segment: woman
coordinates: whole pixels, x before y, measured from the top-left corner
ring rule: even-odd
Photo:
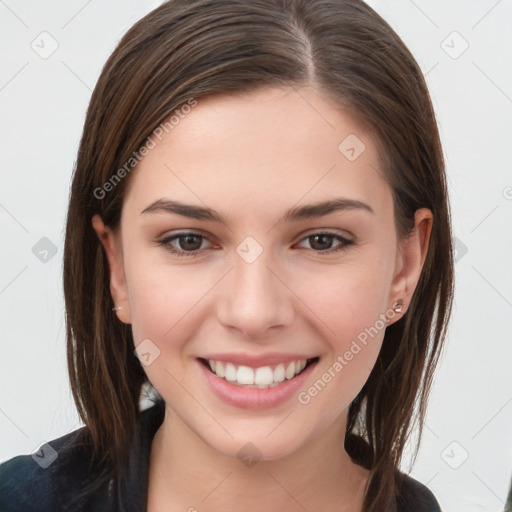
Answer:
[[[37,455],[15,457],[0,466],[1,510],[250,510],[438,511],[440,506],[429,489],[398,470],[407,438],[417,420],[420,435],[433,373],[442,347],[451,307],[453,280],[450,220],[441,147],[432,106],[420,69],[398,36],[372,9],[360,1],[263,0],[253,1],[172,0],[157,8],[130,29],[107,62],[92,97],[79,150],[68,211],[64,265],[69,373],[75,402],[86,427],[46,444]],[[155,405],[141,412],[141,389],[156,389]]]

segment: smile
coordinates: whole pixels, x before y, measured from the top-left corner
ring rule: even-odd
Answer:
[[[254,368],[243,365],[235,365],[234,363],[217,361],[210,359],[198,358],[212,373],[228,382],[241,387],[257,389],[265,389],[275,387],[287,380],[290,380],[303,372],[307,366],[318,360],[318,356],[314,358],[294,361],[270,366],[265,366]]]

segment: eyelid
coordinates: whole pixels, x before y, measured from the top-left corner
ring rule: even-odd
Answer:
[[[346,231],[335,230],[328,228],[323,229],[322,228],[318,229],[315,229],[304,232],[299,235],[298,241],[301,241],[312,236],[317,235],[326,235],[343,238],[344,239],[353,242],[355,241],[355,237],[350,233]]]
[[[203,231],[199,229],[194,228],[192,229],[183,229],[169,232],[165,232],[164,234],[159,236],[157,240],[161,241],[166,240],[179,238],[180,236],[193,235],[200,237],[211,242],[212,243],[210,234],[207,234]]]

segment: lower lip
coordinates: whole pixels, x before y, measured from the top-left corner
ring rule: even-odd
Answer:
[[[230,405],[240,408],[263,409],[277,406],[285,402],[298,392],[300,388],[305,382],[317,364],[318,360],[307,366],[300,374],[289,380],[286,380],[277,386],[270,388],[263,389],[247,388],[235,385],[218,376],[206,368],[204,364],[197,360],[197,362],[206,381],[215,394],[222,400]]]

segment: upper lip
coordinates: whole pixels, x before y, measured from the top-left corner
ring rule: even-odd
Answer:
[[[265,366],[276,365],[283,363],[289,363],[293,361],[298,361],[311,359],[319,356],[313,355],[280,353],[272,353],[256,355],[252,355],[240,353],[228,353],[216,354],[214,353],[201,356],[201,358],[228,363],[232,363],[238,366],[246,366],[256,368]]]

